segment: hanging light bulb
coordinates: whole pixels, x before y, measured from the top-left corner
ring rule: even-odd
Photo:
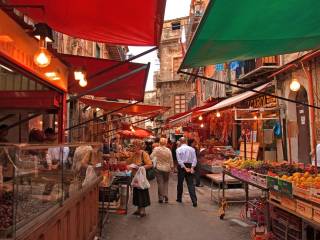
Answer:
[[[97,107],[96,110],[96,112],[100,111],[101,109]]]
[[[255,114],[254,119],[257,120],[257,116]]]
[[[221,113],[219,111],[216,113],[216,117],[219,117],[217,118],[221,117]]]
[[[294,77],[293,78],[290,84],[290,89],[295,92],[299,90],[301,85],[300,84],[298,80]]]
[[[75,80],[80,80],[85,78],[85,76],[83,72],[84,71],[79,70],[75,70],[77,71],[74,71],[74,76]]]
[[[201,121],[203,120],[203,118],[201,114],[198,119]]]
[[[83,78],[79,81],[79,85],[82,87],[86,87],[87,85],[87,80]]]
[[[34,61],[36,65],[42,68],[44,68],[51,64],[51,54],[47,51],[45,47],[40,47],[40,49],[35,53],[34,57]]]
[[[52,42],[53,38],[52,37],[52,31],[46,24],[40,23],[38,24],[37,24],[34,32],[34,36],[38,39],[39,39],[39,50],[35,53],[34,57],[34,61],[36,65],[42,68],[44,68],[51,64],[51,55],[47,49],[47,42]]]
[[[203,123],[199,126],[202,128],[204,128],[204,124]]]

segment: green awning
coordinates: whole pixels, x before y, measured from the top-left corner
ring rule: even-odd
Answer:
[[[212,64],[221,63],[237,60],[243,60],[247,59],[281,54],[320,48],[320,0],[211,0],[189,48],[180,69],[204,66]]]

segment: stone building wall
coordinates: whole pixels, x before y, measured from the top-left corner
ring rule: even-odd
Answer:
[[[159,105],[171,107],[170,110],[165,113],[163,117],[165,119],[179,112],[175,112],[175,95],[185,95],[186,100],[185,105],[186,103],[185,110],[187,110],[187,103],[192,97],[194,93],[194,84],[190,82],[187,82],[185,76],[177,73],[179,67],[183,58],[183,51],[181,41],[181,37],[182,31],[184,31],[188,24],[189,17],[180,18],[166,21],[164,23],[161,41],[158,54],[160,61],[160,68],[159,73],[155,74],[155,80],[157,91],[157,101]]]

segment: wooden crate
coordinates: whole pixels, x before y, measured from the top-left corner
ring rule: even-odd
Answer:
[[[297,213],[298,213],[307,218],[312,219],[313,215],[313,207],[312,205],[307,203],[303,201],[297,200],[297,204],[296,209]]]
[[[293,186],[293,195],[300,196],[298,197],[309,199],[311,198],[311,194],[309,189],[300,188],[295,186]]]
[[[277,203],[281,204],[281,195],[276,191],[270,191],[269,193],[269,197],[270,201],[273,201]]]
[[[262,186],[263,187],[267,188],[267,175],[256,173],[257,175],[257,181],[258,185]]]
[[[313,220],[319,223],[320,223],[320,208],[313,206]]]
[[[296,200],[292,198],[286,197],[288,196],[281,195],[281,205],[291,210],[296,211],[297,205]]]

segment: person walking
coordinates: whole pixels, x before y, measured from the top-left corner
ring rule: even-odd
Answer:
[[[197,207],[197,200],[194,183],[193,179],[194,177],[195,167],[197,163],[197,160],[195,150],[191,147],[186,144],[186,140],[183,136],[181,139],[180,137],[181,146],[177,149],[178,171],[177,197],[176,201],[181,203],[182,201],[183,185],[184,179],[186,179],[187,184],[191,200],[192,200],[193,206],[193,207]]]
[[[130,156],[127,161],[128,166],[129,165],[135,165],[139,167],[143,166],[146,170],[151,168],[153,167],[152,162],[148,154],[148,153],[143,150],[142,151],[144,143],[140,140],[134,140],[132,144],[133,144],[132,148],[132,152],[130,152]],[[137,215],[141,217],[145,217],[146,215],[145,208],[150,205],[150,201],[149,190],[147,189],[141,189],[134,187],[133,188],[133,203],[137,208],[133,215]],[[137,168],[132,168],[132,172],[134,176],[136,174]]]
[[[172,154],[170,149],[166,147],[167,143],[167,139],[165,138],[161,138],[159,142],[160,146],[155,148],[150,156],[152,160],[155,160],[155,170],[158,187],[158,197],[159,203],[164,203],[162,202],[168,203],[168,191],[169,177],[170,171],[172,171],[174,166],[173,163],[173,159]]]
[[[197,148],[195,139],[189,139],[188,142],[188,146],[189,146],[195,149],[197,160],[197,164],[195,168],[195,173],[196,187],[203,187],[203,185],[201,183],[201,165],[199,159],[199,149]]]

